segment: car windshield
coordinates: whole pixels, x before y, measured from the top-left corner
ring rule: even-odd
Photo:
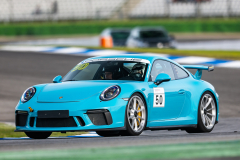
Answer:
[[[113,31],[112,30],[111,35],[114,41],[115,40],[126,40],[128,37],[130,33],[130,31]]]
[[[143,81],[145,77],[146,71],[148,65],[147,64],[142,62],[124,61],[94,61],[96,62],[82,63],[81,63],[76,66],[64,77],[62,81],[72,81],[91,80],[126,80]]]
[[[166,38],[166,34],[164,32],[155,30],[156,31],[152,30],[153,31],[148,30],[150,31],[140,31],[140,38]]]

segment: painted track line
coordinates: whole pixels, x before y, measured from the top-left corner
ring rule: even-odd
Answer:
[[[49,137],[49,139],[60,139],[65,138],[63,139],[70,138],[91,138],[102,137],[100,136],[95,132],[88,132],[90,133],[78,135],[68,136],[53,137]],[[8,137],[10,138],[0,138],[0,140],[22,140],[30,139],[32,138],[24,137],[17,138],[11,137],[12,138]]]

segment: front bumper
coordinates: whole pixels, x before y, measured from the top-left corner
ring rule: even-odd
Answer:
[[[40,103],[31,99],[29,102],[24,103],[20,102],[19,103],[16,108],[16,130],[14,131],[21,132],[48,131],[54,132],[73,131],[88,131],[93,130],[91,131],[102,130],[124,130],[124,123],[125,111],[127,102],[122,99],[118,98],[108,101],[100,101],[98,97],[95,100],[94,97],[78,102],[52,103]],[[48,118],[39,117],[38,111],[65,111],[63,110],[69,111],[69,119],[65,118]],[[24,114],[25,122],[19,123],[19,116],[18,112]],[[33,112],[30,112],[29,107],[33,108]],[[98,114],[98,117],[95,116]],[[102,113],[95,113],[100,112]]]

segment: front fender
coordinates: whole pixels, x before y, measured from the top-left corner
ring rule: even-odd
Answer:
[[[23,105],[23,104],[27,105],[33,103],[31,102],[36,102],[37,100],[37,98],[42,89],[48,84],[39,84],[37,85],[31,86],[36,88],[36,92],[34,96],[28,101],[24,103],[22,101],[21,103],[21,98],[20,98],[18,103],[16,107],[14,108],[17,109],[19,105]]]
[[[143,97],[146,103],[146,106],[148,111],[150,110],[150,106],[149,101],[148,102],[150,90],[147,82],[134,82],[132,83],[124,83],[119,85],[121,88],[121,92],[119,96],[117,97],[122,98],[126,98],[130,99],[131,96],[135,93],[140,93]]]

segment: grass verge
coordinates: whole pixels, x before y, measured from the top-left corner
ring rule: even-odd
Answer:
[[[25,133],[21,132],[14,132],[15,128],[14,126],[9,125],[2,123],[0,123],[0,138],[13,137],[26,137]],[[79,135],[87,132],[68,132],[65,134],[63,134],[59,132],[52,132],[54,133],[50,136],[53,137],[63,136],[74,135]]]
[[[148,160],[153,159],[184,159],[207,158],[234,157],[240,157],[240,140],[237,141],[214,142],[206,143],[193,143],[179,144],[161,145],[139,146],[117,147],[99,148],[77,149],[58,149],[46,150],[24,151],[0,152],[0,159],[26,159],[24,160],[31,159],[46,159],[44,160],[52,159],[50,160],[80,159],[102,160],[109,159],[119,160],[148,159]]]
[[[226,19],[220,18],[218,19],[144,19],[138,20],[134,19],[128,20],[116,20],[112,21],[106,20],[82,21],[77,21],[55,22],[44,22],[14,23],[0,24],[0,35],[11,36],[16,36],[27,35],[31,36],[42,35],[61,35],[84,34],[98,34],[104,29],[108,27],[114,27],[112,28],[121,27],[125,27],[132,28],[138,26],[162,26],[166,28],[170,32],[230,32],[240,32],[240,19]]]

